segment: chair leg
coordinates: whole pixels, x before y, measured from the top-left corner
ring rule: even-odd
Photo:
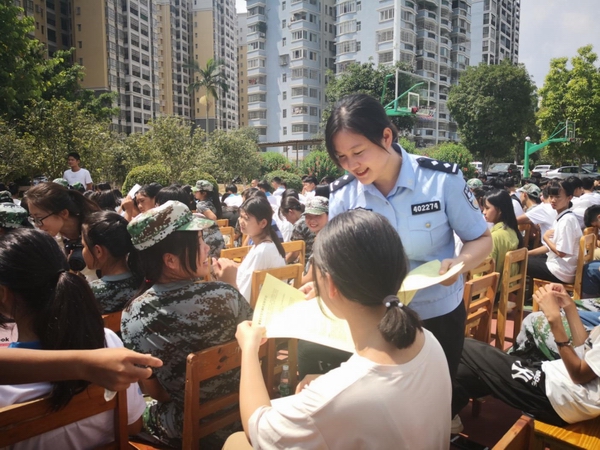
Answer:
[[[481,407],[482,401],[478,399],[474,398],[473,400],[472,398],[472,417],[476,418],[479,417],[481,411]]]

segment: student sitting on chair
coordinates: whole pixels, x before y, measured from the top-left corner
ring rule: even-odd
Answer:
[[[414,448],[440,449],[448,447],[450,432],[450,376],[443,350],[433,335],[422,327],[417,314],[398,300],[397,293],[408,270],[408,262],[397,232],[382,215],[357,208],[340,214],[327,224],[315,242],[313,254],[313,268],[316,287],[324,303],[335,316],[347,320],[357,352],[345,363],[324,375],[305,378],[296,390],[298,394],[271,402],[262,378],[258,353],[264,330],[247,322],[240,323],[236,334],[242,353],[242,372],[240,386],[240,407],[243,426],[255,449],[288,448],[371,449]]]

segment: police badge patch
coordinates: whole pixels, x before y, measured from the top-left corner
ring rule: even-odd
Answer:
[[[476,198],[473,193],[467,185],[465,185],[463,192],[467,200],[471,206],[474,210],[479,210],[479,206]]]

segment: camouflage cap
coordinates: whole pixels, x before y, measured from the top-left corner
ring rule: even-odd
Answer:
[[[517,190],[518,193],[523,192],[527,194],[531,197],[538,198],[539,200],[541,193],[541,189],[536,185],[532,183],[529,183],[518,189]]]
[[[13,203],[0,203],[0,227],[5,228],[21,228],[23,222],[28,216],[28,212],[24,208]]]
[[[208,219],[194,216],[186,205],[177,201],[168,201],[163,204],[155,208],[149,210],[139,215],[130,222],[127,228],[131,236],[132,242],[134,246],[137,250],[144,250],[158,243],[175,231],[194,231],[203,230],[212,226],[215,222]]]
[[[481,188],[483,186],[483,182],[480,179],[476,178],[472,178],[467,181],[467,186],[471,189]]]
[[[6,191],[0,191],[0,203],[14,203],[10,192],[5,190]]]
[[[310,198],[306,201],[304,214],[310,214],[315,215],[328,214],[329,210],[329,199],[324,197],[319,196],[315,196]]]
[[[72,189],[77,190],[84,189],[84,187],[82,183],[80,182],[75,182],[71,187]]]
[[[54,183],[64,186],[62,187],[69,187],[69,184],[67,180],[63,178],[57,178],[53,180],[53,184]]]
[[[198,180],[195,186],[191,188],[193,192],[203,191],[212,192],[214,187],[212,183],[206,180]]]

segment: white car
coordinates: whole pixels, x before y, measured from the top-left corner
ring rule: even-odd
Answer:
[[[540,174],[541,177],[545,177],[547,172],[550,170],[554,169],[554,167],[550,165],[538,165],[533,168],[532,172],[536,172]]]
[[[581,169],[577,166],[564,166],[556,169],[547,171],[545,177],[548,178],[559,178],[566,179],[572,176],[575,176],[579,178],[592,177],[598,176],[598,174],[594,173],[582,168]]]

